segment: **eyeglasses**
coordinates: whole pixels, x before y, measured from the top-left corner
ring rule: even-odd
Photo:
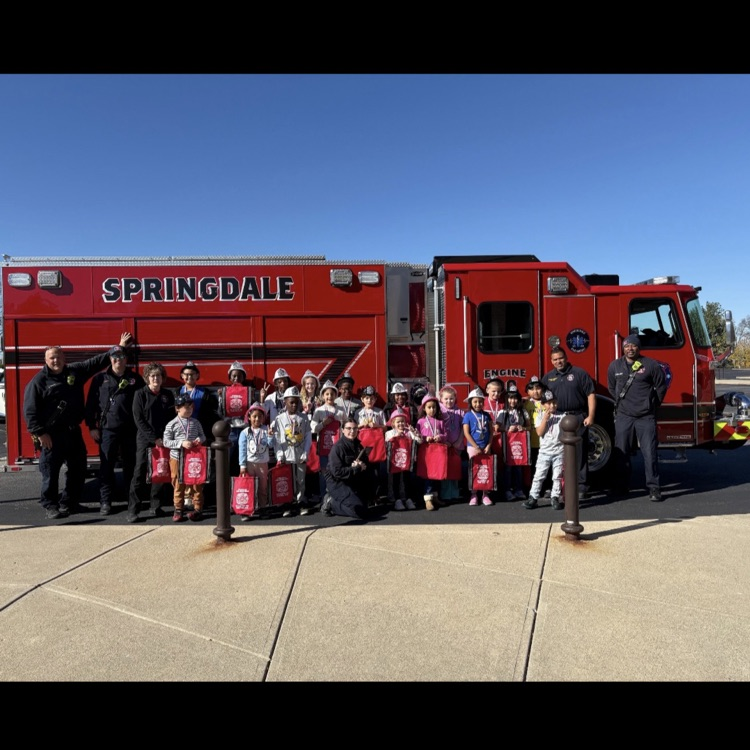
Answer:
[[[357,431],[359,427],[355,426],[347,426],[342,428],[345,431]]]

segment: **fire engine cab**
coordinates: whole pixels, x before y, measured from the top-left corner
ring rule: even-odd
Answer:
[[[550,348],[560,343],[567,351],[570,362],[590,372],[597,386],[596,425],[590,431],[590,469],[603,480],[612,457],[613,433],[612,401],[606,384],[608,363],[622,354],[621,343],[630,332],[640,335],[643,353],[662,363],[670,384],[658,416],[658,443],[681,457],[687,447],[741,446],[750,434],[750,400],[736,393],[717,409],[714,357],[696,289],[670,276],[624,285],[613,275],[580,275],[566,262],[543,262],[533,255],[437,256],[428,264],[327,260],[322,256],[232,256],[204,258],[7,258],[2,263],[8,451],[7,470],[33,466],[37,457],[22,416],[23,389],[43,364],[45,347],[61,345],[69,362],[87,359],[117,342],[122,331],[131,331],[137,343],[128,364],[140,368],[151,360],[164,364],[168,374],[167,386],[177,387],[181,365],[190,360],[200,365],[201,385],[216,389],[227,384],[227,369],[234,360],[242,362],[255,389],[272,382],[274,370],[283,366],[296,384],[309,368],[323,381],[351,373],[356,389],[373,384],[384,402],[396,381],[416,390],[453,384],[462,402],[470,390],[496,377],[523,390],[530,377],[550,371]],[[87,437],[92,467],[98,459],[97,446]]]

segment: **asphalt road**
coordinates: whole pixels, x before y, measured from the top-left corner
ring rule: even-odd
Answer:
[[[643,471],[640,453],[634,457],[634,488],[627,499],[612,500],[601,492],[579,503],[579,522],[585,527],[587,520],[598,521],[633,519],[651,520],[655,517],[686,518],[710,515],[745,514],[750,510],[747,500],[750,483],[748,468],[749,446],[733,450],[721,450],[714,453],[698,449],[687,452],[688,460],[684,463],[661,462],[660,467],[662,489],[665,499],[664,503],[654,503],[649,500],[643,484]],[[89,524],[126,524],[126,507],[124,503],[114,504],[112,516],[103,517],[98,514],[98,481],[92,478],[86,483],[82,512],[54,521],[46,521],[38,499],[40,477],[37,471],[0,472],[0,525]],[[405,525],[422,524],[457,524],[543,522],[565,521],[565,511],[553,511],[547,502],[531,512],[523,508],[520,501],[498,503],[490,507],[470,507],[466,501],[430,512],[425,510],[397,512],[386,506],[375,513],[372,523]],[[324,526],[346,523],[350,519],[324,516],[317,512],[312,515],[286,518],[282,522],[293,527],[314,524]],[[215,527],[215,507],[209,507],[203,525],[208,529]],[[143,520],[143,525],[172,523],[170,514],[167,518]],[[244,525],[237,516],[232,516],[232,523],[236,528]],[[264,524],[266,520],[252,519],[251,524]],[[664,452],[663,457],[671,458],[671,452]],[[170,512],[170,506],[165,503],[164,510]]]

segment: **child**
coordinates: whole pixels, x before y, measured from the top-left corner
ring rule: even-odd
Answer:
[[[325,469],[328,463],[329,455],[321,454],[321,442],[320,435],[324,429],[329,428],[335,424],[337,428],[336,432],[337,436],[340,431],[340,425],[346,417],[343,410],[334,403],[339,389],[328,379],[321,388],[321,396],[322,402],[314,412],[311,421],[311,429],[318,442],[318,453],[320,465],[319,478],[319,492],[321,499],[325,498],[327,485],[325,477]]]
[[[339,380],[337,384],[338,396],[335,400],[335,404],[342,410],[346,418],[355,417],[358,409],[362,406],[362,402],[352,396],[354,385],[354,380],[349,373],[345,373]]]
[[[515,385],[509,385],[505,395],[506,401],[505,408],[500,411],[497,421],[501,431],[510,433],[515,432],[528,431],[528,415],[522,405],[521,396]],[[506,492],[506,501],[512,501],[516,499],[525,499],[525,494],[523,490],[523,471],[521,466],[511,466],[506,463],[504,469],[504,481]]]
[[[384,433],[386,426],[386,420],[383,410],[376,406],[377,394],[373,385],[367,385],[360,394],[362,405],[355,414],[359,429],[359,440],[363,442],[363,431],[371,429],[377,429]],[[385,497],[387,490],[386,461],[374,461],[370,458],[370,463],[377,481],[377,485],[374,494],[376,504],[381,497]]]
[[[553,509],[558,510],[565,506],[561,498],[561,478],[563,471],[563,455],[564,447],[560,439],[560,423],[562,416],[556,412],[557,404],[555,397],[551,391],[545,391],[542,398],[543,410],[537,419],[536,426],[537,433],[540,437],[540,447],[531,490],[528,500],[522,504],[528,509],[535,509],[538,504],[538,498],[541,492],[543,482],[547,475],[550,467],[552,467],[552,493],[551,504]]]
[[[493,378],[487,382],[485,388],[487,396],[485,404],[485,409],[490,413],[493,424],[494,435],[499,432],[499,427],[497,421],[500,412],[505,406],[504,394],[505,388],[503,381],[498,378]]]
[[[277,460],[279,464],[289,463],[293,466],[296,497],[295,501],[300,510],[300,515],[308,515],[311,511],[307,504],[305,493],[306,462],[312,441],[310,424],[305,416],[299,413],[300,405],[300,395],[297,387],[293,386],[284,391],[284,409],[276,418],[270,428]],[[292,515],[294,509],[290,508],[284,511],[283,516],[287,517]]]
[[[255,401],[248,410],[247,417],[250,425],[239,434],[239,476],[248,476],[258,477],[258,494],[256,498],[256,508],[268,506],[268,469],[270,454],[269,447],[272,440],[265,425],[266,413],[262,405]],[[240,519],[244,522],[250,520],[252,516],[244,515]]]
[[[529,425],[534,426],[537,424],[537,416],[541,414],[543,410],[542,398],[543,392],[543,387],[538,376],[534,375],[526,385],[527,399],[524,403],[524,407],[529,417]],[[531,429],[531,464],[532,468],[536,466],[537,456],[539,451],[540,439],[535,429]]]
[[[177,396],[174,401],[177,416],[166,425],[163,436],[163,445],[170,449],[170,466],[172,482],[174,490],[174,507],[173,522],[179,522],[184,520],[184,508],[186,484],[179,481],[180,450],[200,445],[206,442],[205,434],[199,421],[192,416],[194,406],[192,399],[188,396],[183,394]],[[188,515],[189,520],[196,522],[202,520],[203,498],[203,484],[192,485],[192,499],[193,509]]]
[[[493,432],[492,421],[490,414],[484,410],[485,395],[478,386],[470,392],[466,400],[470,406],[470,410],[466,412],[463,418],[463,427],[469,458],[480,454],[489,455],[491,451],[491,440]],[[478,506],[478,498],[477,491],[471,489],[471,475],[468,482],[471,495],[469,505]],[[494,504],[490,497],[485,493],[482,498],[482,505],[489,506]]]
[[[449,445],[449,451],[454,451],[460,456],[465,450],[466,442],[463,432],[462,422],[464,413],[462,409],[456,407],[457,391],[451,386],[444,386],[439,393],[441,410],[445,427],[447,441]],[[459,486],[458,480],[452,479],[447,479],[442,481],[441,490],[441,496],[443,500],[455,500],[460,499]]]
[[[300,411],[307,419],[311,424],[314,411],[320,405],[319,393],[320,383],[318,378],[310,369],[306,370],[301,379],[300,395],[301,401]],[[319,471],[311,471],[308,464],[308,469],[305,480],[306,484],[306,494],[308,498],[312,498],[318,494],[320,485]]]
[[[320,387],[319,379],[309,368],[302,377],[301,382],[301,411],[311,419],[315,409],[320,403],[318,392]]]
[[[413,500],[409,495],[409,479],[412,475],[411,469],[408,470],[388,473],[388,498],[390,502],[394,502],[394,509],[398,511],[405,510],[415,510],[416,506]],[[424,440],[414,427],[408,423],[406,413],[397,408],[392,414],[387,424],[390,428],[385,435],[386,443],[391,443],[396,437],[405,437],[414,443],[421,444]],[[398,492],[398,498],[395,497]]]
[[[416,425],[418,418],[418,410],[413,405],[409,404],[409,393],[407,388],[402,384],[397,382],[393,385],[390,393],[392,402],[386,409],[386,417],[388,420],[397,409],[401,410],[404,413],[408,423],[412,425]]]
[[[447,443],[445,426],[440,409],[440,402],[436,396],[428,392],[422,399],[420,412],[421,416],[417,423],[417,430],[423,438],[425,443]],[[438,493],[433,491],[438,486],[436,480],[426,477],[424,481],[424,500],[426,509],[431,511],[438,507],[448,505],[438,498]]]
[[[273,393],[269,393],[270,387],[266,382],[261,390],[261,401],[267,414],[268,423],[271,425],[279,413],[283,411],[285,403],[284,394],[289,387],[289,376],[287,372],[284,368],[278,368],[274,374],[273,382],[275,389]]]
[[[247,426],[246,420],[249,407],[252,403],[252,387],[247,384],[247,373],[240,361],[234,361],[228,369],[228,378],[229,384],[220,388],[218,392],[219,404],[219,414],[230,424],[229,443],[230,476],[237,476],[241,462],[238,447],[240,434]]]

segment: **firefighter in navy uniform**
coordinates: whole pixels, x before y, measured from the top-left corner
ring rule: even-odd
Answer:
[[[667,381],[661,366],[656,360],[640,354],[640,338],[630,334],[623,342],[623,356],[613,361],[608,367],[608,388],[615,402],[615,452],[617,479],[612,494],[625,496],[628,492],[631,474],[630,449],[635,434],[643,456],[647,488],[652,501],[660,503],[663,499],[661,494],[658,468],[656,411],[666,395]]]
[[[582,439],[577,454],[579,461],[579,499],[584,499],[589,491],[588,462],[589,444],[588,429],[595,421],[596,402],[595,385],[591,376],[581,368],[570,364],[565,350],[559,345],[551,349],[551,361],[554,368],[542,377],[542,385],[555,395],[558,412],[570,414],[578,418],[579,424],[577,433]]]
[[[127,355],[123,347],[115,346],[109,351],[110,365],[106,371],[96,374],[92,380],[86,403],[85,420],[93,440],[99,445],[100,467],[100,515],[109,515],[116,493],[115,468],[119,457],[121,461],[125,500],[129,492],[135,465],[136,447],[136,428],[133,416],[133,399],[136,391],[146,386],[142,376],[127,366]]]
[[[77,508],[81,499],[85,482],[87,455],[80,425],[85,415],[84,384],[108,364],[110,350],[84,361],[68,365],[62,347],[54,346],[45,350],[45,366],[31,379],[24,392],[24,419],[37,447],[40,451],[39,467],[42,478],[40,504],[45,508],[47,520],[66,516]],[[58,491],[60,471],[63,463],[67,464],[65,487],[61,495]],[[133,344],[132,334],[125,332],[121,336],[119,345],[124,348]]]

